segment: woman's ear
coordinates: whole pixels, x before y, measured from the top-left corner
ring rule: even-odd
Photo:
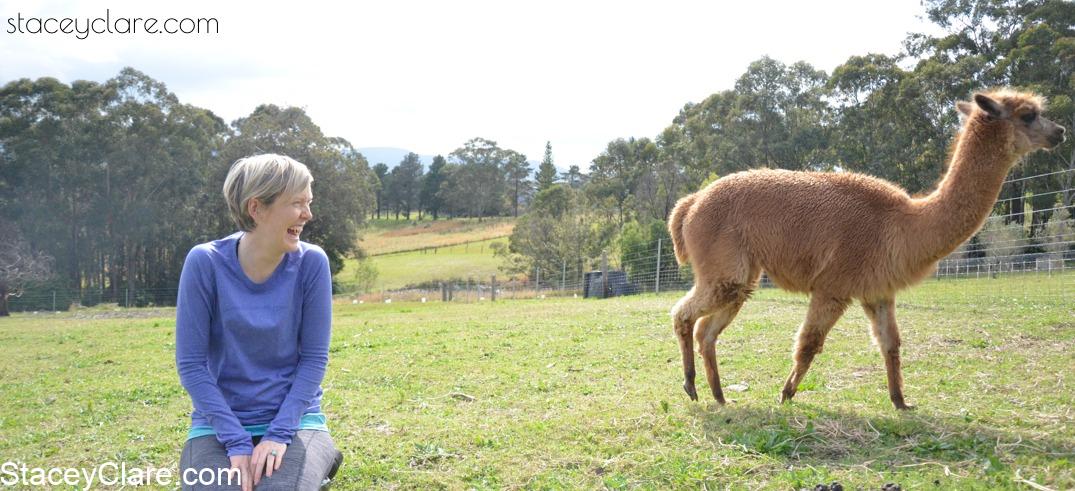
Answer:
[[[256,224],[258,220],[258,214],[264,206],[257,198],[250,198],[246,203],[247,208],[247,212]]]

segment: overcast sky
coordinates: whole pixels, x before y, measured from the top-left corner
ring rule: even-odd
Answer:
[[[930,30],[918,1],[649,1],[477,1],[233,2],[226,1],[142,2],[73,2],[0,0],[0,84],[17,78],[55,77],[66,83],[79,79],[105,81],[129,65],[166,84],[184,102],[210,109],[229,122],[249,113],[261,102],[303,107],[328,136],[344,137],[357,147],[400,147],[423,154],[446,154],[477,135],[540,161],[546,140],[551,141],[557,167],[578,164],[583,168],[617,137],[655,137],[685,105],[731,87],[750,62],[767,55],[788,64],[802,60],[828,72],[852,55],[898,52],[906,33]],[[112,18],[217,18],[219,34],[93,34],[81,41],[75,34],[10,34],[9,18],[76,18],[75,28],[84,26],[88,18],[104,17],[106,8]]]

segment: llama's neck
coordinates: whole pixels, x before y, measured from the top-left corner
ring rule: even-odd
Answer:
[[[987,123],[977,118],[971,118],[958,136],[949,167],[937,190],[925,197],[913,201],[919,211],[909,230],[907,250],[913,265],[928,265],[950,253],[975,233],[982,225],[994,206],[1008,171],[1017,157],[1009,129],[1001,122]]]

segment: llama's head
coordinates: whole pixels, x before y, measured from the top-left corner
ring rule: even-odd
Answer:
[[[1040,149],[1056,147],[1064,141],[1065,128],[1041,116],[1044,109],[1044,99],[1036,94],[1016,91],[1009,89],[1001,89],[992,92],[975,94],[972,102],[961,101],[957,103],[958,110],[970,121],[976,118],[987,124],[1000,124],[1013,133],[1014,152],[1021,155]]]

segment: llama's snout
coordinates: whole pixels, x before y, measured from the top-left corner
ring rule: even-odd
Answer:
[[[1052,148],[1059,145],[1064,142],[1066,138],[1065,133],[1065,127],[1057,125],[1056,130],[1049,136],[1048,140]]]

